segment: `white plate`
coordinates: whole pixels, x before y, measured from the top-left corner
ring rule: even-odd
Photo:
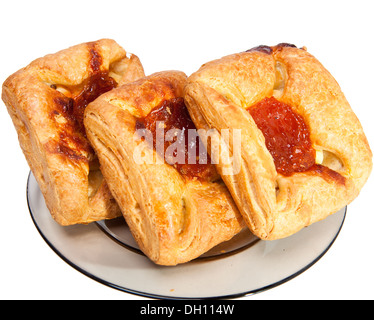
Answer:
[[[63,227],[54,221],[45,205],[44,199],[33,175],[30,173],[27,184],[27,196],[30,213],[39,232],[47,243],[64,261],[84,274],[103,284],[128,293],[159,299],[201,299],[234,298],[256,293],[275,287],[299,275],[310,267],[324,255],[337,237],[345,219],[346,207],[322,221],[314,224],[287,238],[274,241],[259,241],[252,236],[240,235],[232,241],[221,245],[202,257],[191,262],[173,267],[165,267],[156,265],[138,251],[136,243],[132,239],[123,221],[103,222]]]

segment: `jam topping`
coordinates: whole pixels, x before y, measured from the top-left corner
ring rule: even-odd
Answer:
[[[94,74],[81,85],[69,88],[69,92],[71,92],[71,98],[65,96],[61,97],[61,96],[55,98],[56,105],[62,108],[52,111],[55,114],[61,113],[73,123],[75,123],[76,129],[85,135],[84,125],[83,124],[84,112],[87,105],[106,92],[110,91],[118,85],[115,80],[108,75],[108,72],[100,72]]]
[[[295,113],[289,105],[280,102],[273,97],[264,99],[249,109],[250,114],[265,137],[266,146],[273,157],[277,171],[283,175],[288,176],[295,172],[300,172],[308,170],[315,162],[315,151],[312,147],[308,128],[303,119],[299,114]]]
[[[69,110],[70,115],[76,119],[81,126],[84,131],[83,121],[84,113],[86,106],[97,98],[101,95],[111,90],[117,86],[117,84],[114,79],[109,76],[107,71],[94,74],[88,79],[84,85],[82,90],[78,92],[76,96],[72,98],[73,102],[71,107]]]
[[[143,129],[147,129],[152,133],[153,141],[153,148],[157,150],[157,139],[163,139],[164,148],[161,150],[166,162],[174,166],[184,177],[192,179],[208,180],[217,174],[214,165],[212,164],[204,146],[200,144],[199,137],[194,136],[197,139],[188,139],[189,134],[189,130],[197,130],[190,117],[183,98],[176,98],[174,99],[166,100],[156,107],[146,116],[142,118],[138,118],[136,124],[136,130]],[[156,132],[161,124],[164,131],[164,135],[157,135]],[[174,131],[173,138],[169,142],[168,136],[174,129],[178,129]],[[192,150],[194,150],[195,159],[188,158]],[[172,148],[172,160],[167,157],[170,152],[169,147]],[[198,161],[203,158],[205,158],[205,161]],[[178,153],[182,150],[182,154]]]
[[[92,150],[86,138],[86,134],[83,122],[85,107],[91,102],[104,93],[118,86],[114,79],[109,76],[107,72],[98,72],[93,74],[82,84],[77,86],[66,88],[66,91],[71,92],[71,97],[63,95],[56,96],[54,100],[56,108],[51,113],[51,117],[57,117],[61,114],[69,121],[59,124],[56,122],[61,128],[61,132],[55,152],[64,154],[73,159],[77,159],[82,158],[81,151],[92,152]],[[51,88],[56,89],[56,85],[52,85]]]
[[[86,153],[88,153],[88,158],[94,153],[87,139],[83,122],[85,109],[87,105],[104,93],[111,90],[117,86],[116,81],[110,77],[108,71],[102,71],[100,67],[103,63],[103,59],[96,47],[96,43],[94,42],[88,44],[90,58],[89,63],[91,70],[91,75],[82,84],[74,86],[64,86],[53,84],[49,87],[63,93],[54,97],[55,109],[51,111],[50,115],[55,121],[55,125],[59,127],[59,139],[54,141],[50,141],[48,147],[50,151],[65,155],[71,159],[87,159]]]
[[[338,173],[322,165],[315,164],[315,157],[316,153],[311,142],[309,129],[301,115],[298,114],[288,105],[279,101],[273,97],[266,98],[249,108],[249,112],[257,125],[264,135],[266,146],[273,158],[277,172],[285,176],[289,176],[297,172],[304,172],[309,171],[319,175],[327,179],[331,179],[344,184],[344,177]]]

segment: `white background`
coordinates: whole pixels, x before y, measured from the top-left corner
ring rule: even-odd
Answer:
[[[0,30],[1,34],[0,67],[0,81],[38,57],[55,52],[75,44],[105,38],[113,38],[128,51],[139,56],[147,74],[163,70],[178,69],[190,74],[205,62],[228,54],[242,51],[261,44],[272,45],[282,42],[295,43],[298,47],[306,46],[309,52],[316,56],[336,78],[356,114],[360,119],[370,143],[374,149],[373,101],[374,69],[374,25],[372,1],[269,1],[209,1],[205,0],[173,1],[93,1],[14,1],[0,1]],[[26,201],[26,181],[29,170],[18,144],[16,133],[4,105],[0,101],[0,123],[1,155],[0,212],[1,216],[0,239],[0,299],[145,299],[109,288],[85,276],[65,263],[48,247],[35,228],[29,214]],[[374,173],[357,199],[349,206],[345,224],[337,240],[325,256],[310,269],[285,284],[265,292],[245,298],[249,300],[262,299],[374,299],[374,273],[373,240],[374,211],[373,207]]]

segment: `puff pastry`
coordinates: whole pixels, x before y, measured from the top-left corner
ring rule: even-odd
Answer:
[[[142,251],[154,262],[161,265],[174,265],[192,260],[216,245],[231,238],[246,226],[229,192],[212,164],[179,165],[166,160],[152,142],[140,138],[138,130],[146,129],[154,133],[156,124],[161,122],[167,132],[171,128],[183,130],[191,127],[192,122],[184,105],[182,94],[187,77],[182,71],[164,71],[122,86],[107,93],[88,105],[84,121],[88,137],[99,158],[103,174],[113,195],[120,207],[133,235]],[[142,155],[142,162],[136,157],[137,153]]]
[[[281,44],[272,47],[260,46],[242,53],[234,54],[207,63],[189,77],[185,92],[185,100],[192,118],[197,128],[214,129],[219,133],[226,128],[241,130],[241,138],[240,167],[237,174],[228,174],[223,172],[224,167],[220,162],[216,166],[230,191],[250,230],[258,237],[269,240],[286,237],[311,224],[322,219],[344,207],[356,197],[369,176],[372,166],[372,154],[361,125],[351,108],[335,79],[304,47],[300,49],[288,44]],[[233,148],[231,140],[225,142],[232,153]],[[301,142],[301,147],[292,143],[299,138]]]
[[[62,225],[70,225],[117,217],[122,213],[111,195],[99,169],[98,161],[86,137],[83,125],[83,112],[86,105],[101,94],[117,86],[144,76],[143,66],[135,55],[127,55],[125,50],[112,40],[103,39],[98,41],[77,45],[59,52],[38,59],[9,77],[3,84],[2,96],[18,134],[20,145],[44,196],[47,206],[55,220]]]

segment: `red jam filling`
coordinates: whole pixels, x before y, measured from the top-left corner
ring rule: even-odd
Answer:
[[[57,96],[54,100],[56,104],[56,109],[51,112],[51,116],[54,117],[62,113],[69,121],[61,125],[61,131],[56,149],[56,153],[66,154],[69,158],[78,159],[82,158],[81,151],[93,152],[86,138],[86,134],[83,122],[84,112],[87,105],[104,93],[118,86],[114,79],[109,76],[107,72],[98,72],[89,77],[82,85],[71,87],[68,89],[72,94],[71,98],[64,96]],[[50,86],[55,89],[57,86]]]
[[[288,176],[295,172],[299,172],[306,171],[314,165],[315,161],[315,151],[312,147],[309,130],[302,117],[298,114],[294,112],[290,106],[279,101],[273,97],[264,99],[249,109],[250,114],[265,137],[266,146],[273,157],[277,171],[283,175]]]
[[[177,129],[183,131],[179,137],[175,136],[172,141],[168,141],[164,140],[164,147],[163,154],[165,157],[168,147],[175,143],[180,144],[177,149],[172,152],[175,159],[180,159],[177,150],[184,149],[184,161],[180,161],[181,163],[176,162],[172,165],[184,176],[191,179],[196,178],[200,180],[208,180],[216,173],[214,165],[211,164],[209,156],[206,151],[203,145],[200,146],[199,138],[188,140],[188,130],[191,129],[197,130],[190,117],[183,98],[176,98],[174,99],[166,100],[156,107],[145,117],[137,119],[136,129],[146,129],[150,131],[153,137],[153,147],[156,148],[157,137],[156,133],[157,127],[157,122],[163,122],[164,124],[163,128],[165,136],[162,138],[166,137],[168,130]],[[196,149],[195,154],[196,156],[195,163],[189,163],[189,150],[191,150]],[[199,160],[200,148],[204,148],[204,150],[201,150],[206,157],[208,163],[199,163]],[[169,163],[166,158],[165,162]],[[185,139],[182,139],[182,134]]]
[[[83,125],[84,112],[87,105],[92,102],[101,95],[111,90],[117,86],[117,84],[114,79],[109,76],[107,72],[100,72],[94,74],[88,79],[83,88],[73,99],[74,100],[73,107],[71,111],[72,116],[81,124]]]
[[[315,164],[315,151],[312,146],[309,129],[301,115],[297,114],[290,106],[272,97],[266,98],[259,102],[248,110],[258,127],[262,132],[265,138],[266,146],[273,158],[277,172],[285,176],[289,176],[297,172],[303,172],[310,171],[323,177],[331,179],[344,184],[344,177],[338,173],[322,165]]]
[[[72,94],[71,98],[63,96],[64,97],[56,97],[55,102],[59,108],[53,111],[54,115],[61,113],[71,121],[71,123],[74,123],[77,130],[85,135],[85,131],[83,123],[84,113],[85,109],[89,103],[91,103],[101,95],[111,90],[117,86],[115,80],[108,75],[108,72],[100,72],[94,74],[90,77],[81,85],[69,88]]]

